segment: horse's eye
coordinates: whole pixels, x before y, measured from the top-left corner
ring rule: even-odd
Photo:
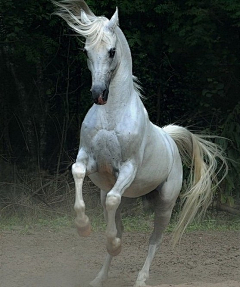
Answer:
[[[114,57],[116,50],[116,48],[111,48],[109,51],[109,57],[112,58]]]

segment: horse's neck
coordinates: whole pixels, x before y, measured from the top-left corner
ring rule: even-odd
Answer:
[[[116,32],[119,43],[121,50],[121,58],[116,73],[113,78],[110,84],[109,91],[109,97],[107,106],[113,113],[116,108],[119,113],[122,108],[126,109],[126,108],[130,101],[139,101],[139,97],[134,87],[133,81],[132,68],[132,60],[130,50],[126,39],[120,28],[117,28]]]
[[[121,106],[122,104],[126,104],[133,99],[131,98],[137,96],[133,83],[132,74],[127,71],[127,70],[124,66],[123,61],[121,61],[121,63],[115,76],[112,80],[109,89],[109,99],[111,104],[116,104]]]
[[[120,28],[116,28],[117,37],[119,42],[121,53],[121,57],[119,60],[119,65],[114,76],[111,81],[109,88],[109,94],[107,103],[104,105],[94,106],[94,116],[96,117],[97,125],[98,125],[107,129],[112,130],[120,123],[123,121],[126,121],[126,116],[132,115],[134,110],[138,109],[140,113],[140,111],[143,107],[138,93],[134,87],[132,72],[132,62],[130,50],[127,41]]]

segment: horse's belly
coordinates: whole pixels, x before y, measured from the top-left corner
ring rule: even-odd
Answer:
[[[131,198],[135,198],[146,194],[150,192],[155,189],[155,188],[161,184],[160,182],[141,182],[143,183],[137,182],[133,182],[129,188],[127,188],[123,195],[123,196]]]
[[[116,179],[114,175],[109,173],[103,173],[95,172],[97,173],[90,174],[89,177],[94,184],[102,190],[106,192],[110,191],[113,187],[116,181]]]
[[[141,176],[140,178],[136,177],[132,183],[125,191],[123,195],[123,196],[133,198],[141,196],[148,193],[153,190],[163,182],[165,180],[160,176],[155,173],[155,177],[149,176]],[[113,174],[106,172],[95,172],[97,173],[90,174],[89,177],[94,184],[106,192],[110,191],[112,189],[116,182],[116,178]]]
[[[136,197],[144,195],[150,192],[156,188],[160,185],[165,181],[166,181],[168,174],[165,169],[162,170],[159,166],[155,168],[150,166],[147,167],[149,168],[139,169],[134,180],[130,186],[126,190],[124,193],[124,196],[129,197]]]

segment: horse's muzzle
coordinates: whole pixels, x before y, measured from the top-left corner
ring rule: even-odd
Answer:
[[[103,105],[107,103],[107,102],[109,91],[108,89],[104,87],[104,89],[99,87],[94,87],[91,89],[92,95],[92,97],[95,104],[99,105]]]

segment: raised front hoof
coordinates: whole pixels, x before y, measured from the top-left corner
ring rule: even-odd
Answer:
[[[84,237],[88,237],[91,233],[91,225],[89,224],[85,225],[87,226],[81,227],[80,227],[76,224],[78,234],[80,235],[78,236]]]
[[[121,241],[119,238],[117,238],[110,244],[109,242],[107,245],[107,252],[112,256],[116,256],[120,253],[122,248]]]
[[[122,248],[120,245],[119,247],[113,250],[111,250],[107,248],[107,252],[110,254],[108,255],[115,256],[119,255],[122,249]]]

